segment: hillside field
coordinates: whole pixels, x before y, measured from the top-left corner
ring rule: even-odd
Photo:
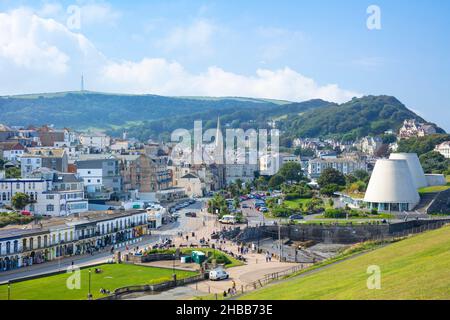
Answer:
[[[269,285],[262,289],[245,295],[240,299],[273,300],[281,299],[293,300],[407,300],[450,299],[450,225],[440,229],[415,236],[373,251],[310,273]],[[381,289],[367,289],[367,281],[370,276],[367,272],[368,266],[380,266],[381,274]]]

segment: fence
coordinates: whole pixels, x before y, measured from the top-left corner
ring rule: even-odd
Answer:
[[[436,221],[433,223],[424,224],[418,227],[404,230],[398,232],[394,232],[387,235],[384,234],[366,239],[366,241],[382,241],[393,240],[406,237],[410,235],[423,233],[424,232],[438,229],[450,223],[447,219],[442,221]],[[284,271],[273,273],[266,274],[265,277],[246,285],[241,288],[242,294],[246,291],[257,290],[255,289],[261,288],[274,281],[280,280],[287,276],[298,272],[311,266],[313,264],[301,264],[294,267]]]
[[[193,283],[205,280],[207,276],[206,274],[201,274],[199,275],[183,279],[169,281],[157,284],[151,285],[143,285],[129,286],[121,288],[116,289],[113,294],[109,296],[104,298],[100,298],[99,300],[115,300],[119,299],[123,295],[134,293],[153,292],[153,293],[165,291],[175,287],[182,286]]]
[[[438,220],[434,220],[434,222],[420,225],[420,226],[407,229],[400,231],[395,232],[395,231],[388,233],[390,234],[377,236],[367,239],[366,241],[372,240],[375,241],[390,240],[398,238],[402,238],[406,237],[410,235],[419,234],[424,232],[438,229],[450,223],[449,220],[444,220],[440,221]]]
[[[248,291],[255,290],[264,286],[270,283],[271,282],[279,280],[289,275],[291,275],[309,267],[311,265],[309,264],[301,264],[286,270],[278,272],[266,274],[263,278],[257,280],[249,284],[242,288],[242,293],[244,293],[244,291]]]

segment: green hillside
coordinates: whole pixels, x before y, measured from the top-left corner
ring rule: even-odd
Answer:
[[[405,300],[426,299],[450,299],[450,225],[441,229],[421,234],[362,255],[305,275],[290,279],[280,283],[271,285],[243,296],[243,299],[269,300],[273,299],[326,300],[344,300],[348,299],[369,300],[387,299],[392,300],[401,299]],[[368,266],[379,265],[381,272],[381,290],[369,290],[366,285],[369,275],[366,273]]]
[[[59,127],[68,127],[76,129],[100,128],[115,136],[120,136],[125,129],[129,132],[129,136],[142,140],[153,139],[169,139],[171,132],[179,128],[192,129],[195,120],[202,120],[204,129],[216,127],[218,115],[226,128],[259,129],[269,129],[268,121],[277,120],[277,126],[282,132],[281,145],[289,148],[296,137],[330,137],[347,140],[354,140],[363,136],[380,134],[389,129],[397,130],[405,119],[416,119],[422,122],[427,122],[407,108],[393,96],[370,96],[354,99],[341,105],[317,99],[295,103],[277,100],[236,97],[168,97],[152,95],[130,95],[89,92],[63,92],[0,97],[0,123],[8,125],[32,125],[53,124]]]
[[[187,115],[212,110],[222,110],[227,114],[229,109],[235,110],[244,109],[265,109],[279,106],[279,102],[275,103],[270,101],[255,99],[231,98],[201,98],[189,97],[183,98],[152,95],[129,95],[88,92],[64,92],[60,93],[50,93],[0,97],[0,123],[11,125],[20,125],[24,126],[31,125],[54,124],[60,127],[84,128],[95,127],[108,128],[113,125],[123,125],[129,122],[168,119],[175,116]]]
[[[394,97],[388,96],[367,96],[360,98],[355,98],[348,102],[340,105],[335,105],[319,111],[312,110],[295,117],[291,117],[283,123],[283,129],[293,137],[329,137],[342,138],[345,140],[354,140],[369,135],[376,135],[381,134],[390,129],[397,130],[402,126],[404,119],[415,119],[421,122],[428,122],[409,109]],[[443,132],[442,128],[437,131]]]

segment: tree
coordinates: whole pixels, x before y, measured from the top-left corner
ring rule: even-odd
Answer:
[[[433,151],[431,151],[420,156],[420,161],[425,172],[428,173],[446,173],[450,164],[450,161],[443,156],[443,155],[437,152]]]
[[[273,176],[272,176],[270,180],[269,181],[268,187],[274,189],[274,188],[278,188],[285,182],[285,178],[282,176],[278,174]]]
[[[321,175],[317,181],[320,187],[322,188],[328,185],[333,184],[340,186],[345,186],[346,184],[346,180],[344,175],[339,171],[335,169],[331,168],[328,168],[323,171]]]
[[[352,173],[352,175],[359,181],[368,182],[370,177],[368,172],[364,170],[357,170]]]
[[[233,201],[233,205],[235,209],[239,209],[241,207],[239,198],[237,197],[235,197]]]
[[[18,210],[23,210],[29,203],[30,205],[30,199],[28,195],[24,193],[17,193],[12,197],[11,202],[14,208]]]
[[[299,147],[294,150],[294,154],[297,156],[306,157],[311,157],[315,156],[315,151],[314,149],[306,148],[304,149],[300,147]]]
[[[341,188],[342,187],[336,184],[332,183],[333,184],[328,184],[321,188],[320,193],[327,196],[334,196],[334,193],[340,191]]]
[[[8,179],[17,179],[21,178],[21,172],[20,168],[14,167],[10,167],[12,168],[7,168],[5,173],[5,177]]]
[[[299,182],[303,179],[303,174],[302,169],[300,164],[295,162],[288,162],[282,166],[278,173],[279,175],[283,176],[286,181],[290,181]]]
[[[420,156],[426,153],[430,152],[434,150],[435,146],[450,139],[450,135],[444,134],[437,134],[435,135],[430,135],[422,137],[414,137],[407,139],[403,139],[398,142],[398,148],[397,152],[412,153],[416,153]]]

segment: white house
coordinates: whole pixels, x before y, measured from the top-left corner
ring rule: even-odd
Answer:
[[[441,144],[436,146],[435,151],[438,152],[444,156],[445,158],[450,159],[450,141],[446,141]]]
[[[24,153],[25,153],[26,149],[22,144],[15,142],[3,142],[5,143],[0,143],[0,150],[2,150],[2,155],[4,160],[16,162],[14,161],[20,161],[20,159]]]
[[[110,147],[111,143],[111,138],[108,136],[102,133],[84,133],[79,136],[80,142],[84,147],[86,147],[101,151],[106,149]]]

